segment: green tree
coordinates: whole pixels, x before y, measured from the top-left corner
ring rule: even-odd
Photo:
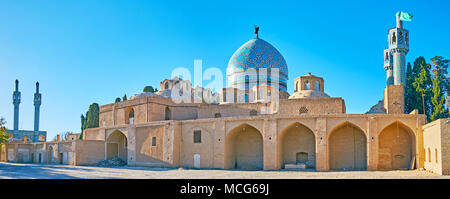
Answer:
[[[99,127],[99,105],[96,103],[94,103],[90,105],[88,112],[86,116],[86,128],[95,128]]]
[[[447,69],[448,69],[449,60],[447,60],[440,56],[436,56],[431,59],[432,67],[433,67],[432,72],[432,96],[431,100],[432,106],[432,112],[430,116],[430,120],[433,121],[442,118],[448,117],[448,111],[445,110],[445,106],[446,100],[445,102],[446,93],[448,97],[449,87],[449,80],[447,77],[448,73]]]
[[[444,93],[448,96],[450,91],[450,80],[448,77],[448,68],[450,60],[446,59],[443,58],[445,57],[440,56],[436,56],[431,59],[432,67],[433,65],[433,70],[437,70],[437,74],[439,77],[441,81],[441,87]]]
[[[425,60],[423,57],[418,57],[414,62],[412,69],[410,67],[412,66],[408,62],[406,75],[405,96],[405,113],[408,113],[414,110],[414,109],[418,109],[421,114],[423,112],[422,99],[421,93],[417,91],[415,86],[414,85],[415,79],[418,78],[420,71],[421,66],[419,66],[425,62]]]
[[[143,92],[149,92],[153,93],[158,91],[158,89],[154,88],[151,86],[145,86],[143,90]]]
[[[86,130],[86,119],[84,115],[82,113],[81,118],[81,130],[82,132],[85,128]]]
[[[115,100],[115,103],[121,102],[121,98],[119,97],[118,96]]]
[[[408,62],[407,66],[406,75],[405,95],[405,113],[409,113],[415,109],[416,107],[416,96],[418,95],[414,87],[413,88],[413,83],[415,78],[415,74],[413,74],[413,71],[411,67],[411,63]]]
[[[421,93],[417,91],[413,84],[416,78],[418,78],[420,72],[420,68],[421,62],[425,62],[425,59],[422,57],[418,57],[414,62],[411,74],[411,83],[410,81],[411,90],[410,94],[409,94],[411,106],[414,109],[418,109],[421,113],[422,109],[422,98]]]
[[[413,72],[415,67],[419,69],[419,71],[416,75],[413,82],[413,85],[414,89],[420,94],[417,96],[415,96],[416,100],[414,101],[418,102],[415,107],[419,110],[419,113],[422,113],[426,115],[429,120],[431,111],[430,106],[431,108],[431,87],[432,85],[430,71],[431,67],[429,63],[428,65],[423,57],[421,56],[415,60],[414,65]]]
[[[126,93],[123,97],[123,101],[126,101],[127,100],[127,96]]]
[[[440,118],[445,118],[446,114],[445,107],[445,97],[444,93],[442,89],[442,84],[441,77],[439,73],[439,70],[435,69],[433,69],[434,78],[432,80],[432,85],[433,83],[432,90],[432,95],[433,93],[431,100],[433,106],[432,107],[432,114],[431,112],[430,120],[432,121],[436,120]]]
[[[83,139],[83,131],[86,129],[91,128],[95,128],[99,127],[99,105],[96,103],[94,103],[90,105],[89,109],[86,114],[86,116],[82,115],[81,114],[82,132],[80,136],[80,139]]]
[[[6,132],[6,128],[5,126],[6,122],[4,118],[0,118],[0,146],[1,146],[6,143],[8,142],[9,138],[9,137]]]

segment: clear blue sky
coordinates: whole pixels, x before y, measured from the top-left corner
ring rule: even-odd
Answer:
[[[91,103],[107,104],[113,102],[116,97],[129,96],[141,92],[145,85],[159,86],[160,81],[170,76],[173,69],[179,67],[193,68],[193,59],[203,59],[203,69],[210,67],[220,67],[224,74],[229,58],[241,45],[253,37],[253,24],[260,25],[260,37],[275,46],[283,54],[289,69],[288,91],[293,93],[293,79],[309,72],[325,78],[325,91],[331,96],[345,99],[348,113],[364,113],[382,97],[385,80],[385,72],[383,68],[383,50],[387,43],[387,29],[395,26],[395,14],[398,10],[413,13],[413,21],[404,23],[410,33],[410,50],[406,60],[412,62],[417,56],[424,56],[428,61],[432,56],[439,55],[450,58],[450,1],[262,1],[145,1],[101,1],[81,0],[31,1],[1,0],[0,5],[0,117],[6,118],[8,129],[13,127],[13,114],[12,95],[15,79],[19,79],[22,101],[20,108],[20,129],[33,129],[33,97],[35,81],[40,81],[42,97],[40,129],[48,131],[48,140],[64,131],[80,132],[80,115],[85,113]]]

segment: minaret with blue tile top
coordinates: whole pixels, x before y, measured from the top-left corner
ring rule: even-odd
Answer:
[[[409,31],[403,28],[403,21],[400,20],[400,16],[397,12],[396,19],[397,26],[394,28],[389,29],[388,34],[388,38],[389,48],[384,50],[384,67],[386,71],[387,79],[387,85],[398,85],[403,84],[404,86],[406,82],[405,61],[405,57],[409,50]]]

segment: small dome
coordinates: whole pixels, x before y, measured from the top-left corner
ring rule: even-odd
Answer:
[[[161,97],[160,95],[150,92],[143,92],[139,94],[136,94],[130,98],[130,100],[140,98],[149,96],[156,97]]]
[[[386,114],[386,109],[384,107],[384,101],[382,100],[381,99],[378,103],[371,107],[371,109],[367,112],[365,113],[368,114]]]
[[[314,90],[301,90],[294,93],[290,96],[289,95],[289,99],[309,98],[329,98],[329,96],[325,93],[320,91]]]

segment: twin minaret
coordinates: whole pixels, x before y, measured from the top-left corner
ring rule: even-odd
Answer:
[[[35,108],[35,113],[34,122],[35,120],[34,127],[34,131],[39,131],[39,118],[40,112],[41,98],[41,94],[39,92],[39,82],[36,82],[36,91],[34,95],[34,100],[33,100]]]
[[[21,101],[21,93],[19,90],[19,81],[15,79],[15,90],[13,93],[14,114],[14,132],[18,132],[19,130],[19,105]],[[39,119],[41,100],[41,95],[39,92],[39,82],[36,82],[36,92],[34,95],[34,100],[33,100],[35,108],[34,127],[34,131],[39,131]]]
[[[21,93],[19,90],[19,82],[16,78],[15,83],[15,92],[14,90],[13,95],[14,113],[14,129],[13,127],[14,132],[17,132],[19,129],[19,105],[21,101]]]
[[[403,22],[400,18],[400,14],[396,14],[396,23],[397,23],[396,27],[388,30],[388,38],[389,48],[384,50],[384,67],[386,71],[387,77],[387,85],[398,85],[403,84],[404,86],[406,82],[405,63],[405,57],[409,50],[409,31],[403,28]]]

